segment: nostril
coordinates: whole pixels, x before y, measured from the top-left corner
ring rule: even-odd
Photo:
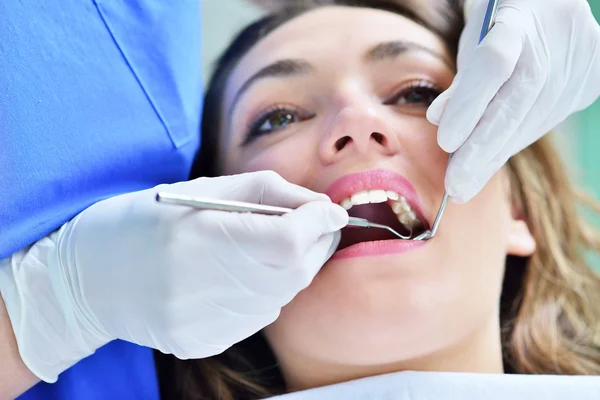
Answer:
[[[344,136],[336,141],[335,146],[335,147],[337,151],[341,151],[352,139],[348,136]]]
[[[386,144],[386,137],[380,133],[376,132],[373,132],[371,135],[372,138],[379,144],[383,146],[387,145]]]

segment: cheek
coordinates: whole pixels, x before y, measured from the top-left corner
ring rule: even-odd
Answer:
[[[463,205],[449,204],[443,219],[444,226],[443,233],[447,240],[453,245],[470,241],[484,248],[494,248],[498,251],[505,252],[507,241],[509,225],[512,218],[510,203],[504,187],[502,172],[495,175],[479,194],[469,202]],[[459,232],[465,236],[462,241]]]
[[[410,152],[406,155],[413,168],[426,174],[437,190],[443,190],[444,177],[448,162],[448,154],[441,149],[437,143],[437,127],[425,121],[417,132],[413,133],[414,138],[411,139],[411,148],[415,150]],[[429,191],[424,193],[430,193]]]
[[[256,143],[240,151],[229,152],[226,157],[226,174],[235,174],[268,170],[275,171],[289,182],[303,186],[309,185],[308,179],[312,174],[312,170],[316,164],[314,161],[316,152],[315,146],[308,135],[297,135],[270,145],[262,146]]]
[[[469,298],[477,298],[480,305],[473,304],[474,307],[484,308],[495,307],[499,298],[504,271],[509,224],[511,216],[509,203],[503,187],[502,177],[498,173],[476,197],[466,204],[462,205],[449,204],[442,219],[439,231],[439,255],[445,255],[446,261],[440,260],[440,264],[446,264],[449,270],[461,272],[454,275],[458,287],[462,286]]]
[[[500,287],[503,275],[508,231],[511,217],[510,204],[507,198],[504,172],[500,171],[475,198],[465,205],[456,205],[450,201],[443,216],[436,238],[431,244],[427,262],[438,277],[445,277],[441,281],[448,284],[447,288],[455,288],[457,292],[479,290],[486,291],[486,298],[495,299],[495,289]],[[406,126],[401,138],[401,142],[405,149],[405,156],[412,172],[418,175],[412,180],[426,207],[431,214],[430,218],[432,222],[437,213],[444,193],[444,179],[448,161],[448,154],[437,145],[437,127],[429,123],[424,119],[416,119]]]
[[[430,220],[432,221],[439,208],[444,192],[444,177],[448,162],[448,154],[437,145],[437,126],[431,124],[424,118],[412,118],[403,120],[403,130],[399,133],[402,158],[406,165],[405,169],[409,178],[414,185],[426,210],[430,213]]]

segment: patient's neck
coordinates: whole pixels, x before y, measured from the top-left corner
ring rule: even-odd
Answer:
[[[308,389],[373,376],[402,371],[430,371],[488,373],[503,373],[503,365],[500,335],[500,331],[497,321],[484,327],[453,347],[418,359],[404,360],[393,364],[365,366],[361,365],[346,365],[326,363],[313,359],[308,358],[301,354],[278,354],[279,361],[281,370],[285,379],[287,388],[291,391]]]

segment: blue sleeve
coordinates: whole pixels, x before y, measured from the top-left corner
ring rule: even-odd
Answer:
[[[101,348],[93,355],[83,360],[59,376],[59,380],[53,384],[48,384],[41,382],[19,397],[17,400],[138,400],[160,400],[158,380],[155,368],[152,350],[121,341],[114,341]]]
[[[91,204],[119,194],[186,179],[199,143],[200,116],[203,97],[200,50],[200,2],[196,0],[64,0],[58,1],[10,0],[0,2],[0,191],[0,258],[4,258],[53,231]],[[26,400],[49,399],[159,399],[151,349],[115,340],[62,374],[56,384],[40,383],[21,397]]]
[[[0,259],[8,256],[53,231],[87,207],[100,200],[123,193],[148,188],[158,184],[185,180],[198,145],[202,95],[202,82],[200,48],[200,6],[197,0],[164,1],[160,0],[71,0],[51,1],[24,0],[20,1],[0,1],[0,118]]]

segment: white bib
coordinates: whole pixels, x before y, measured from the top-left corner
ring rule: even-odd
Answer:
[[[408,371],[366,378],[334,385],[272,397],[271,400],[431,400],[468,400],[472,399],[497,400],[600,400],[600,377],[580,376],[527,375],[423,372]]]

